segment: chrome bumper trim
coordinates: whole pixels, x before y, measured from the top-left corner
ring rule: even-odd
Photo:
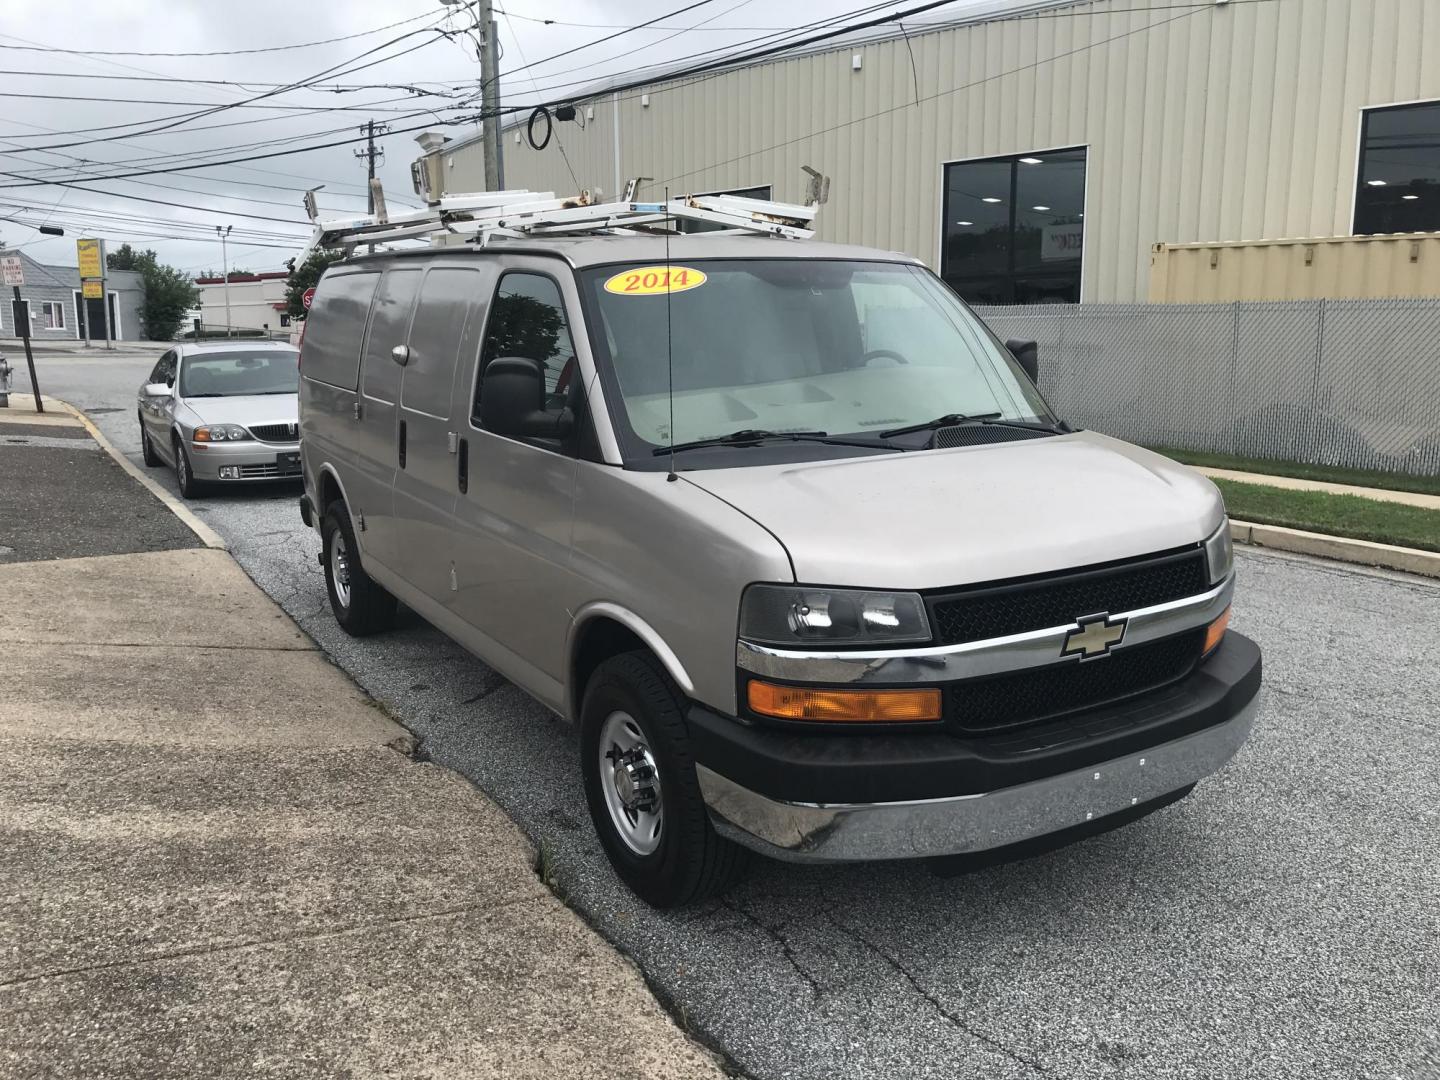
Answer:
[[[737,666],[755,675],[791,681],[830,684],[871,683],[895,684],[943,682],[1026,669],[1064,662],[1077,662],[1075,658],[1062,656],[1066,638],[1080,623],[1072,622],[1064,625],[1001,637],[950,645],[863,652],[784,650],[743,641],[737,642]],[[1210,624],[1229,605],[1233,591],[1234,575],[1206,593],[1127,612],[1105,614],[1128,621],[1123,643],[1115,651]]]
[[[868,804],[783,803],[758,794],[697,763],[697,774],[713,825],[722,835],[769,856],[790,861],[831,862],[942,856],[997,848],[1072,827],[1162,797],[1214,773],[1234,756],[1249,734],[1259,702],[1259,695],[1229,720],[1186,737],[1092,767],[986,793],[921,801]]]

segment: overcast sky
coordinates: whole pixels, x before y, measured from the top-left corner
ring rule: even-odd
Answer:
[[[230,266],[258,271],[280,269],[307,235],[300,193],[319,183],[322,212],[364,211],[364,164],[348,145],[203,170],[89,181],[77,177],[193,163],[197,156],[238,157],[358,137],[357,128],[372,116],[399,129],[428,125],[458,138],[472,133],[473,126],[439,123],[479,106],[454,107],[474,90],[480,72],[473,45],[441,37],[434,28],[460,30],[470,18],[433,0],[255,0],[221,3],[208,0],[5,0],[0,37],[0,239],[45,263],[75,265],[74,236],[104,236],[112,249],[125,240],[157,251],[163,261],[195,273],[221,266],[215,225],[231,225]],[[865,0],[712,0],[652,27],[541,64],[545,59],[687,5],[677,0],[497,0],[503,73],[524,67],[501,84],[507,102],[531,100],[547,87],[619,74],[698,51],[739,44],[764,33],[867,7]],[[414,201],[407,168],[418,151],[411,132],[384,136],[381,175],[390,205]],[[237,109],[235,104],[335,68],[344,91],[306,89],[279,94]],[[98,50],[158,53],[232,52],[316,42],[344,36],[349,39],[280,51],[210,56],[98,55]],[[43,220],[66,228],[65,238],[40,237],[33,226]],[[946,12],[996,4],[997,0],[958,0]],[[169,207],[97,191],[192,205],[198,209]],[[241,85],[139,80],[154,76],[184,80],[226,80]],[[37,182],[64,177],[95,191]],[[363,70],[344,75],[343,69],[401,53]],[[189,113],[231,105],[223,112],[176,121]],[[894,8],[914,7],[920,0],[899,0]]]

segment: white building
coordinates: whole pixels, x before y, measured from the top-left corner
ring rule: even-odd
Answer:
[[[228,286],[222,276],[197,278],[196,283],[201,293],[200,317],[208,330],[223,330],[228,325],[233,329],[276,332],[291,325],[286,309],[286,284],[289,274],[285,271],[252,274],[232,274]],[[227,287],[228,291],[228,320],[227,315]]]

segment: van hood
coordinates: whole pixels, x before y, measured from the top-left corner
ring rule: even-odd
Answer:
[[[1218,527],[1225,510],[1217,488],[1198,473],[1153,453],[1095,433],[1083,432],[1057,437],[943,450],[889,454],[801,464],[684,472],[682,478],[725,501],[772,532],[789,552],[797,580],[808,584],[900,589],[933,589],[1067,569],[1156,552],[1202,541]]]
[[[184,404],[202,423],[213,424],[230,423],[244,425],[274,423],[296,423],[298,419],[298,394],[274,394],[266,395],[185,398]]]

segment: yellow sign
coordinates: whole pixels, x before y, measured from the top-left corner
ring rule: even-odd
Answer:
[[[669,266],[660,265],[634,268],[614,275],[605,282],[605,289],[609,292],[621,295],[660,295],[685,291],[703,285],[707,279],[707,274],[693,268],[673,265]]]
[[[103,286],[101,280],[82,280],[82,294],[87,299],[101,299],[103,296]]]
[[[81,279],[92,278],[100,278],[104,276],[104,271],[102,255],[102,242],[98,239],[78,239],[76,242],[79,271]]]

